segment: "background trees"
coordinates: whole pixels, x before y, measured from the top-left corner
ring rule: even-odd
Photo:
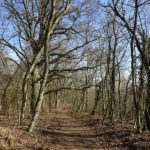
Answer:
[[[109,0],[105,3],[100,0],[91,1],[87,0],[83,1],[78,1],[65,0],[61,1],[53,0],[30,0],[32,1],[24,0],[19,1],[13,0],[1,1],[1,10],[6,12],[1,15],[1,35],[0,39],[1,49],[0,66],[2,70],[0,74],[1,90],[1,109],[6,113],[11,114],[15,109],[19,117],[19,124],[22,125],[24,116],[30,113],[31,120],[28,127],[28,131],[32,132],[36,123],[38,116],[41,111],[46,113],[50,111],[54,108],[59,108],[65,104],[70,104],[71,112],[85,112],[93,115],[97,113],[102,116],[102,122],[108,119],[113,123],[120,118],[121,121],[131,119],[135,120],[138,134],[142,128],[149,129],[150,125],[149,111],[150,109],[150,73],[149,69],[150,63],[149,51],[150,47],[149,33],[148,29],[149,25],[149,15],[148,10],[149,1],[144,0],[140,1],[138,0],[126,2],[122,0]]]

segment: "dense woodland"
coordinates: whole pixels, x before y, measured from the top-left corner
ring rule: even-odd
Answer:
[[[70,114],[86,114],[99,117],[101,123],[109,122],[113,124],[119,121],[119,125],[128,124],[132,123],[136,133],[141,134],[146,131],[150,130],[150,29],[150,0],[55,0],[1,0],[0,3],[0,94],[0,115],[15,116],[17,120],[17,127],[23,126],[27,117],[28,121],[26,128],[27,132],[34,132],[35,127],[38,126],[38,122],[40,115],[46,115],[52,112],[52,110],[68,106]]]

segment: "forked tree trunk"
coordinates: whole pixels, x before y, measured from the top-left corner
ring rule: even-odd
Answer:
[[[24,112],[26,107],[28,95],[27,96],[28,90],[28,84],[29,78],[30,78],[35,67],[40,58],[41,54],[41,53],[43,50],[43,48],[41,48],[35,56],[32,62],[32,64],[28,69],[23,80],[22,87],[22,103],[20,113],[19,120],[19,124],[21,127],[24,117]]]

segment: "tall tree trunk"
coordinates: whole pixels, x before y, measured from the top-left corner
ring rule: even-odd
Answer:
[[[37,65],[32,74],[32,91],[31,96],[30,111],[32,115],[34,112],[35,105],[38,98],[39,91],[40,85],[40,67]]]
[[[146,70],[147,72],[147,93],[146,102],[145,115],[146,127],[149,131],[150,129],[150,70]]]
[[[41,48],[38,52],[33,59],[31,66],[29,67],[24,77],[22,85],[22,103],[20,112],[19,121],[19,125],[23,125],[22,124],[24,117],[24,113],[26,106],[28,95],[27,96],[28,84],[29,78],[30,78],[33,71],[36,65],[40,58],[41,54],[43,50],[43,48]]]
[[[101,86],[100,83],[99,84],[96,88],[95,93],[95,102],[93,108],[91,112],[91,115],[95,115],[97,106],[100,99]]]
[[[82,112],[85,99],[85,89],[83,89],[81,93],[81,100],[78,110],[78,112]]]
[[[33,130],[36,124],[38,117],[38,116],[40,112],[43,100],[44,92],[45,92],[46,84],[48,76],[49,64],[47,45],[47,44],[46,42],[44,49],[44,69],[42,77],[42,81],[41,81],[39,93],[38,97],[34,111],[32,118],[29,125],[27,129],[27,131],[32,132],[33,132]]]
[[[55,109],[57,109],[58,105],[58,92],[56,90],[55,95]]]
[[[114,122],[115,117],[114,119],[115,115],[114,117],[115,109],[115,103],[116,99],[115,88],[115,69],[116,71],[115,66],[115,59],[116,55],[115,51],[116,51],[114,48],[113,55],[113,60],[112,64],[113,62],[112,67],[111,82],[110,80],[111,84],[110,86],[112,87],[110,87],[111,91],[111,115],[110,113],[111,117],[111,122]]]
[[[120,70],[120,66],[118,64],[118,71],[119,79],[118,83],[119,81],[118,86],[118,91],[119,105],[119,117],[121,120],[121,125],[122,123],[122,111],[121,98],[121,90],[120,92],[121,86],[121,77]]]
[[[136,114],[136,120],[135,118],[136,123],[137,133],[140,133],[141,132],[140,119],[140,112],[139,105],[137,101],[136,92],[136,69],[135,71],[136,66],[136,62],[134,54],[134,35],[131,40],[131,63],[132,75],[131,73],[132,77],[131,75],[132,79],[132,86],[133,100],[135,106]]]
[[[116,72],[116,51],[118,42],[118,38],[115,30],[115,23],[113,23],[113,29],[114,41],[115,39],[113,49],[112,49],[110,44],[110,48],[112,53],[112,68],[110,80],[110,88],[111,92],[110,90],[111,98],[111,106],[110,104],[111,108],[110,113],[111,122],[113,123],[115,120],[115,109],[116,105],[115,107],[116,101],[116,82],[115,78]]]
[[[82,111],[85,112],[87,112],[88,108],[88,89],[86,89],[85,92],[85,98],[84,99]]]

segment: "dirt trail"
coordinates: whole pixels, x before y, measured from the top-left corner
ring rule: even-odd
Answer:
[[[74,118],[65,111],[57,111],[56,116],[55,114],[55,118],[59,123],[59,127],[56,127],[56,128],[53,133],[58,139],[61,139],[61,147],[63,147],[65,149],[71,149],[78,150],[91,149],[93,150],[100,149],[99,146],[98,137],[92,129],[85,124],[85,123]]]
[[[77,119],[73,117],[68,113],[67,109],[62,109],[60,110],[54,110],[54,112],[44,116],[40,116],[38,124],[35,129],[34,133],[29,133],[25,131],[26,127],[27,126],[20,128],[16,128],[14,133],[13,135],[13,139],[15,139],[15,144],[13,147],[9,147],[8,143],[3,140],[0,140],[0,150],[10,149],[13,150],[88,150],[100,150],[98,137],[93,129],[86,124],[86,122],[81,119]],[[10,134],[11,128],[9,127],[10,125],[13,127],[17,120],[14,117],[14,120],[7,118],[4,119],[2,115],[0,121],[0,126],[2,129],[0,133],[0,136],[4,137],[8,137]],[[28,124],[28,120],[26,120],[26,124]]]
[[[39,116],[39,120],[35,130],[33,133],[26,132],[27,125],[29,124],[29,118],[25,119],[24,125],[21,127],[17,127],[14,129],[15,126],[18,121],[16,116],[9,117],[5,115],[0,115],[0,150],[150,150],[150,138],[149,140],[150,132],[146,131],[141,134],[137,135],[134,129],[132,124],[128,125],[125,123],[123,124],[123,128],[121,128],[119,123],[113,124],[107,122],[104,124],[99,124],[99,117],[93,116],[89,116],[84,114],[80,114],[72,117],[69,112],[67,108],[64,108],[60,110],[54,110],[48,114],[42,114]],[[8,139],[12,139],[14,141],[14,145],[10,146]]]

